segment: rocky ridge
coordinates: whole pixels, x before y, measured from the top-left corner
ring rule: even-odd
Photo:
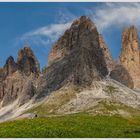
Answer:
[[[140,95],[132,89],[139,88],[139,80],[140,64],[138,36],[136,29],[134,26],[124,29],[122,37],[122,51],[118,61],[113,61],[111,54],[102,36],[98,31],[95,25],[88,17],[83,16],[74,21],[71,26],[58,40],[53,46],[48,58],[48,65],[43,73],[40,75],[40,70],[39,63],[30,47],[25,47],[19,51],[17,61],[15,62],[12,56],[8,58],[4,67],[0,69],[0,101],[1,107],[6,106],[14,102],[18,101],[18,107],[26,104],[34,98],[35,102],[44,101],[42,105],[47,114],[62,114],[75,113],[85,111],[97,114],[96,113],[98,104],[106,102],[112,105],[112,104],[119,105],[118,113],[125,107],[138,110],[140,101]],[[4,114],[11,113],[11,114],[15,111],[10,112],[9,110]],[[3,120],[4,113],[0,112]],[[35,103],[31,103],[31,106]]]
[[[19,105],[21,105],[29,101],[35,94],[35,82],[40,72],[39,71],[39,64],[35,56],[32,51],[29,47],[25,47],[19,51],[18,56],[17,62],[15,62],[13,57],[11,55],[6,61],[6,63],[2,69],[1,67],[0,76],[1,80],[0,81],[0,101],[1,107],[2,107],[9,104],[13,102],[17,99],[19,100]]]

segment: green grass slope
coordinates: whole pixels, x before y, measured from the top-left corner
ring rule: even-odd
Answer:
[[[64,137],[76,137],[80,138],[89,137],[87,138],[95,137],[102,138],[115,137],[119,138],[120,137],[126,137],[124,138],[131,137],[140,137],[140,118],[131,118],[124,118],[116,116],[94,116],[87,114],[72,114],[74,115],[69,115],[58,117],[38,118],[25,120],[21,120],[10,122],[1,123],[0,126],[0,137],[8,137],[6,138],[12,137],[10,138],[18,137],[22,138],[23,137],[31,137],[29,138],[38,137],[43,137],[41,138],[49,137],[53,137],[57,138]]]

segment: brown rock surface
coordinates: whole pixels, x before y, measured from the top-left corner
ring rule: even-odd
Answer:
[[[19,51],[18,56],[17,62],[18,68],[20,71],[24,73],[28,76],[32,73],[36,74],[37,75],[39,74],[40,68],[39,63],[32,51],[29,47],[25,47]]]
[[[5,72],[3,68],[0,68],[0,82],[4,80],[5,76]]]
[[[29,47],[25,47],[19,51],[17,63],[16,63],[11,55],[6,61],[6,63],[3,68],[0,69],[0,96],[1,106],[4,106],[11,103],[17,99],[19,100],[19,105],[23,104],[29,101],[35,94],[36,93],[35,90],[37,78],[38,77],[40,72],[39,69],[39,65],[38,61],[32,51]]]
[[[110,73],[110,77],[121,83],[126,86],[130,88],[134,88],[134,84],[132,79],[128,71],[129,70],[127,70],[123,67],[124,66],[119,63],[121,62],[114,62],[114,67],[112,71]]]
[[[30,100],[32,96],[33,97],[35,93],[33,84],[31,83],[35,80],[36,80],[35,78],[30,76],[31,77],[28,77],[22,74],[18,71],[17,71],[11,75],[6,77],[6,78],[2,83],[1,88],[0,86],[1,90],[0,93],[2,102],[1,105],[2,106],[4,106],[11,103],[17,99],[19,100],[19,105],[20,105],[29,101],[29,98]]]
[[[129,27],[131,28],[125,28],[123,32],[122,39],[122,49],[120,57],[120,61],[121,65],[125,68],[131,77],[134,84],[134,88],[140,88],[140,58],[139,45],[137,31],[135,27],[133,26]]]
[[[91,46],[95,46],[100,45],[100,46],[105,54],[107,59],[111,61],[112,60],[111,55],[104,40],[103,41],[103,37],[100,35],[99,34],[95,25],[88,17],[82,16],[81,17],[73,22],[70,28],[71,29],[66,30],[63,36],[56,42],[54,46],[53,46],[48,58],[48,65],[49,65],[54,62],[64,58],[64,56],[68,55],[70,52],[77,48],[88,48],[86,49],[93,47]],[[94,33],[94,37],[93,35]]]
[[[102,48],[104,55],[107,66],[107,67],[110,72],[113,68],[113,61],[112,56],[109,49],[102,36],[103,35],[99,35],[99,39],[100,47]]]
[[[99,80],[106,76],[108,73],[108,64],[109,66],[108,60],[111,61],[111,57],[110,54],[105,54],[109,52],[103,40],[100,36],[95,25],[88,17],[83,16],[78,19],[74,21],[69,29],[65,31],[64,35],[61,37],[59,39],[55,44],[52,49],[49,55],[48,62],[48,66],[46,69],[46,85],[45,87],[47,91],[42,91],[45,93],[58,89],[64,85],[72,83],[72,84],[79,85],[87,86],[91,85],[93,80]]]
[[[54,46],[53,46],[48,58],[48,65],[49,65],[54,62],[64,58],[64,56],[68,55],[70,52],[76,48],[81,47],[85,48],[89,48],[93,45],[95,46],[98,44],[102,50],[102,51],[104,54],[105,60],[108,68],[111,69],[112,69],[112,64],[113,62],[111,54],[109,49],[102,36],[102,35],[99,34],[95,25],[88,17],[82,16],[79,19],[75,20],[71,26],[71,28],[67,30],[63,36],[56,42]],[[93,37],[93,32],[96,35]],[[92,36],[93,38],[93,41],[90,40],[92,40]]]
[[[6,60],[6,64],[4,66],[4,71],[7,77],[8,74],[9,75],[13,74],[17,69],[17,64],[15,62],[13,57],[12,56],[8,57],[8,59]]]

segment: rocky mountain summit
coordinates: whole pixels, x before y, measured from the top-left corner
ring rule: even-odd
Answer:
[[[35,73],[33,74],[38,75],[40,71],[40,68],[39,63],[32,51],[29,47],[25,47],[19,51],[18,56],[17,63],[18,67],[18,71],[19,70],[24,73],[24,74],[28,76],[32,73]]]
[[[88,17],[83,16],[73,22],[70,28],[71,29],[66,30],[63,36],[59,38],[59,39],[52,48],[48,58],[48,66],[46,70],[46,89],[48,89],[52,91],[58,89],[64,85],[69,84],[81,85],[88,86],[92,84],[93,80],[99,80],[108,75],[110,66],[112,62],[112,58],[108,48],[100,34],[99,34],[95,25]]]
[[[97,57],[103,53],[105,60],[103,61],[107,61],[107,65],[111,65],[112,61],[111,53],[110,53],[108,48],[103,38],[99,33],[95,25],[88,17],[84,16],[81,17],[73,22],[70,28],[66,31],[65,31],[64,35],[60,38],[59,39],[52,48],[48,58],[48,65],[49,65],[54,62],[62,59],[66,56],[73,52],[75,50],[83,48],[85,49],[89,49],[94,48],[93,46],[95,46],[95,49],[98,48],[97,50],[100,49],[97,55]]]
[[[121,63],[126,69],[129,73],[132,79],[134,84],[134,88],[140,88],[140,57],[139,44],[137,32],[136,28],[133,26],[129,27],[131,28],[125,28],[123,32],[122,43],[122,49],[120,57],[120,61]]]
[[[140,57],[139,44],[137,30],[135,26],[131,26],[130,28],[125,28],[122,35],[122,48],[119,60],[119,64],[116,65],[114,71],[112,71],[111,76],[115,79],[127,86],[131,88],[136,88],[134,89],[140,88]]]
[[[34,81],[38,76],[40,72],[39,69],[39,64],[35,56],[32,51],[29,47],[25,47],[19,51],[18,56],[17,62],[15,62],[13,57],[11,55],[6,61],[6,63],[2,69],[1,67],[0,76],[1,80],[0,81],[0,96],[1,106],[4,106],[9,104],[18,99],[19,100],[19,104],[23,104],[25,103],[34,96],[35,92],[34,88]]]
[[[139,108],[140,104],[140,96],[139,92],[133,89],[140,89],[140,65],[139,42],[136,28],[133,26],[124,29],[122,36],[122,50],[119,59],[116,61],[113,60],[109,49],[102,35],[98,31],[96,25],[91,20],[91,19],[85,16],[82,16],[73,22],[70,28],[66,30],[54,45],[51,50],[48,59],[48,64],[42,74],[40,71],[39,63],[33,52],[29,47],[25,47],[19,51],[17,61],[15,61],[11,55],[6,61],[6,64],[0,70],[0,121],[5,120],[12,119],[20,115],[30,107],[32,111],[36,112],[41,116],[40,112],[53,115],[58,115],[81,112],[89,112],[93,114],[102,114],[106,113],[110,115],[115,114],[122,114],[120,115],[130,114],[136,112],[140,112]],[[114,107],[112,110],[108,110],[109,106]]]

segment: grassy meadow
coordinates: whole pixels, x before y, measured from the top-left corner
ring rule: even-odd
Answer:
[[[127,118],[123,118],[118,116],[95,116],[87,114],[75,114],[73,115],[69,115],[57,117],[49,117],[43,118],[27,119],[21,120],[2,123],[0,125],[0,137],[2,138],[6,137],[7,138],[36,138],[68,138],[113,138],[119,138],[140,137],[140,118],[136,117]]]

